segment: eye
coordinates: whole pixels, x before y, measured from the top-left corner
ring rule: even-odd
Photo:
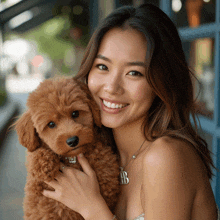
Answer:
[[[79,116],[79,111],[73,111],[72,116],[72,118],[78,118]]]
[[[52,121],[48,123],[48,126],[49,128],[53,128],[57,125]]]
[[[137,71],[130,71],[128,74],[132,76],[143,76],[143,74]]]
[[[102,64],[98,64],[96,67],[101,70],[108,70],[107,66]]]

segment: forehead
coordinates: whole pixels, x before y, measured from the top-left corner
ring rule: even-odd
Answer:
[[[106,33],[102,39],[98,52],[98,54],[100,54],[104,55],[108,57],[112,57],[111,56],[125,59],[134,60],[144,61],[145,60],[148,49],[148,43],[146,38],[143,33],[140,32],[134,29],[129,28],[129,29],[114,28],[112,29]]]

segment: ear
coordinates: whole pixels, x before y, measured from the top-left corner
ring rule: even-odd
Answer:
[[[94,122],[97,126],[101,128],[102,125],[101,120],[100,110],[97,104],[93,99],[92,96],[91,98],[88,103],[88,104],[93,116]]]
[[[31,119],[31,115],[29,111],[28,111],[22,115],[15,124],[15,129],[17,132],[20,144],[27,148],[30,152],[32,152],[36,150],[40,145],[40,140],[33,125],[33,123]]]
[[[93,98],[91,93],[88,88],[87,84],[84,83],[78,80],[76,80],[76,81],[80,87],[86,94],[86,95],[89,100],[88,99],[88,104],[93,116],[94,122],[97,126],[101,128],[102,125],[101,122],[100,110],[97,104]]]

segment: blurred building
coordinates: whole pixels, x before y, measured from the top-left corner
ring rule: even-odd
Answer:
[[[1,87],[0,94],[5,95],[4,90],[5,81],[21,77],[31,80],[35,79],[36,87],[38,82],[46,78],[60,74],[71,75],[77,73],[86,46],[92,33],[100,20],[106,16],[114,9],[124,5],[138,5],[142,3],[151,3],[161,8],[173,21],[176,25],[180,34],[183,44],[184,51],[191,69],[195,72],[199,82],[194,81],[195,95],[197,98],[197,108],[201,125],[201,133],[208,143],[210,149],[214,154],[213,158],[215,167],[220,168],[220,78],[220,0],[45,0],[7,0],[0,3],[0,57],[1,55],[0,83]],[[220,207],[220,174],[213,170],[216,175],[212,182],[213,190],[218,204]],[[19,60],[10,51],[10,45],[15,44],[16,40],[29,45],[25,55],[23,49],[17,49]],[[20,53],[24,53],[22,59]]]

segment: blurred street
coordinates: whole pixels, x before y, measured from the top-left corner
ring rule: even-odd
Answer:
[[[25,1],[17,0],[0,0],[0,172],[1,176],[0,185],[0,220],[23,220],[23,207],[24,190],[27,174],[25,165],[26,157],[26,149],[19,144],[16,132],[13,130],[5,132],[13,117],[19,112],[20,116],[24,111],[28,93],[34,90],[42,80],[52,77],[64,75],[72,76],[77,73],[87,44],[90,36],[90,25],[89,16],[97,18],[97,9],[92,9],[93,15],[89,10],[90,1],[64,1],[50,0],[46,1],[30,0]],[[69,17],[69,11],[73,16]]]
[[[0,152],[0,173],[1,177],[0,184],[0,220],[23,220],[23,210],[22,205],[24,194],[24,188],[26,180],[26,169],[25,165],[26,155],[26,149],[20,145],[18,141],[16,132],[14,130],[8,131],[4,141],[1,145]],[[11,98],[19,104],[20,110],[19,115],[25,110],[25,105],[28,93],[10,93]]]

